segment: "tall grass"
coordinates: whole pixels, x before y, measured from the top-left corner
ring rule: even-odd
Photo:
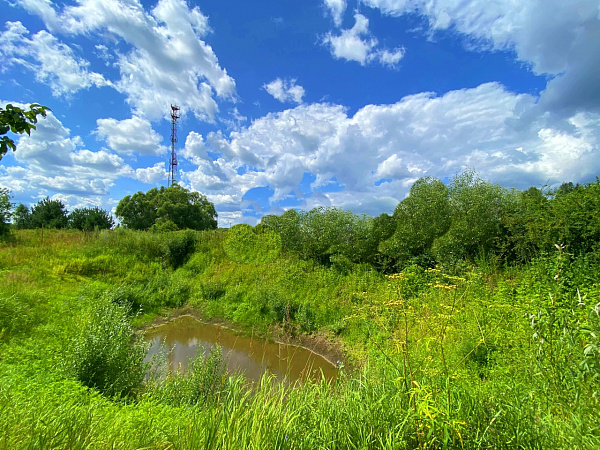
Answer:
[[[45,231],[44,242],[36,231],[19,232],[14,242],[0,245],[0,448],[438,448],[600,448],[600,426],[597,421],[600,361],[599,260],[596,254],[573,256],[559,249],[524,266],[502,269],[490,264],[463,268],[459,275],[412,266],[390,279],[362,266],[324,268],[284,253],[274,260],[252,262],[231,260],[223,248],[224,232],[151,234],[121,230],[97,233]],[[309,383],[294,386],[275,383],[267,377],[251,389],[243,379],[225,376],[218,355],[206,362],[198,360],[193,374],[143,383],[142,347],[134,345],[133,324],[142,325],[166,308],[190,306],[206,316],[214,316],[260,334],[278,328],[289,333],[312,333],[343,346],[356,371],[344,372],[335,384]]]

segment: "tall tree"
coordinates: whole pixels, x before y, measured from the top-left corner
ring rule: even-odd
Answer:
[[[13,217],[12,219],[13,223],[17,229],[24,229],[31,228],[31,214],[29,209],[25,204],[20,203],[16,208],[13,213]]]
[[[396,261],[397,269],[400,269],[412,259],[419,256],[430,252],[433,242],[449,230],[451,222],[451,213],[448,187],[439,178],[425,177],[416,181],[412,186],[408,197],[398,204],[394,212],[395,230],[392,236],[380,245],[380,251],[389,258]]]
[[[11,213],[12,205],[10,201],[10,191],[6,188],[0,188],[0,238],[8,234],[10,230],[8,223],[11,217]]]
[[[104,210],[97,207],[92,208],[78,208],[72,211],[69,215],[69,225],[71,228],[88,231],[98,229],[100,230],[105,229],[111,229],[114,225],[114,220],[111,214]]]
[[[125,227],[140,230],[147,230],[155,225],[159,227],[165,223],[172,223],[179,229],[192,229],[196,230],[213,229],[217,228],[217,213],[212,203],[203,195],[188,190],[176,184],[169,187],[153,188],[146,193],[138,192],[132,196],[127,196],[121,200],[117,206],[115,213]]]
[[[31,212],[31,228],[41,228],[42,226],[46,228],[66,228],[68,225],[68,212],[64,204],[59,200],[51,200],[48,196],[33,206]]]

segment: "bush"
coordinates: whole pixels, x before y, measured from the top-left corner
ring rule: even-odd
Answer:
[[[148,365],[143,362],[147,349],[142,337],[136,337],[133,328],[128,319],[128,308],[116,304],[104,297],[93,308],[73,339],[65,361],[69,364],[67,368],[72,374],[77,379],[85,386],[96,389],[105,395],[111,397],[121,397],[130,395],[142,384]]]
[[[169,235],[166,240],[166,260],[169,266],[173,268],[177,268],[183,265],[194,252],[196,241],[196,234],[190,231],[183,231],[181,232],[176,232]]]

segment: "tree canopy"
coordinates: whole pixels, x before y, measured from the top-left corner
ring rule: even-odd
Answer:
[[[31,209],[29,225],[32,228],[41,228],[42,226],[46,228],[68,228],[68,212],[62,201],[46,197],[45,199],[41,200],[35,205]]]
[[[71,228],[88,231],[97,229],[99,230],[112,228],[114,225],[114,220],[111,214],[104,210],[97,207],[92,208],[78,208],[72,211],[68,217],[70,229]]]
[[[47,113],[50,109],[33,102],[29,107],[28,111],[8,103],[4,108],[0,107],[0,161],[10,148],[15,152],[16,146],[13,140],[6,135],[9,131],[18,134],[26,133],[30,135],[31,130],[36,128],[37,118],[38,114],[45,118]]]
[[[0,237],[7,235],[9,231],[8,222],[11,216],[11,210],[12,206],[10,200],[9,194],[9,190],[5,188],[0,188]]]
[[[188,190],[176,184],[169,187],[154,188],[145,193],[139,191],[131,196],[127,196],[120,201],[115,212],[124,227],[139,230],[147,230],[152,228],[156,230],[189,229],[198,230],[217,229],[217,214],[213,204],[203,195]]]

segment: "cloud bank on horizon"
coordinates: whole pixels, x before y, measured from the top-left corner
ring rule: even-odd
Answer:
[[[63,200],[69,207],[98,206],[111,210],[123,196],[166,183],[170,132],[169,105],[178,104],[182,110],[177,148],[180,161],[179,182],[202,193],[215,203],[221,224],[254,223],[264,214],[280,213],[287,209],[338,206],[373,215],[391,211],[420,176],[446,179],[466,168],[474,168],[485,178],[508,187],[525,188],[569,181],[588,182],[600,174],[600,6],[595,0],[534,0],[518,5],[509,0],[462,2],[458,0],[325,0],[313,3],[268,1],[232,8],[210,1],[160,0],[151,6],[136,0],[80,0],[58,5],[48,0],[4,0],[7,17],[0,27],[0,103],[42,103],[53,110],[32,135],[19,137],[17,151],[0,160],[0,186],[11,188],[15,201],[30,204],[48,195]]]

